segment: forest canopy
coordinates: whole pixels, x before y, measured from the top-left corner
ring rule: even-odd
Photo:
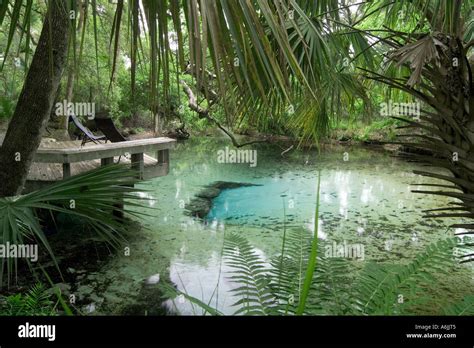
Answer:
[[[96,110],[106,110],[120,122],[136,127],[150,126],[160,114],[162,120],[191,123],[195,129],[202,129],[208,123],[213,124],[205,115],[189,107],[189,97],[183,89],[182,81],[194,89],[203,112],[209,109],[217,121],[232,129],[255,129],[261,132],[316,138],[323,136],[332,128],[379,117],[381,104],[389,95],[403,102],[413,101],[413,97],[398,88],[386,88],[377,81],[364,78],[365,69],[387,76],[402,76],[410,73],[410,66],[400,65],[389,59],[389,52],[397,47],[390,40],[397,35],[407,40],[409,34],[414,39],[440,29],[457,30],[465,43],[473,39],[472,10],[467,2],[460,2],[458,7],[444,1],[369,1],[365,2],[303,1],[258,1],[243,3],[232,1],[111,1],[73,0],[64,2],[69,20],[70,38],[68,42],[66,68],[56,100],[96,103]],[[11,118],[40,35],[47,9],[47,1],[3,1],[1,13],[2,29],[0,33],[2,68],[1,118]],[[452,28],[455,22],[449,22],[447,15],[463,16],[464,28]],[[443,12],[431,19],[429,13]]]

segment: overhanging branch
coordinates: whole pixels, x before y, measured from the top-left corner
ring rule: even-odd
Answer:
[[[233,134],[223,126],[222,126],[220,122],[211,116],[209,109],[205,109],[198,105],[197,99],[192,90],[186,83],[185,81],[181,80],[180,81],[184,91],[188,97],[188,105],[191,109],[197,113],[199,118],[205,118],[212,122],[228,136],[231,140],[233,145],[238,148],[249,145],[257,143],[262,143],[268,141],[266,139],[262,140],[256,140],[248,142],[243,143],[239,143]]]

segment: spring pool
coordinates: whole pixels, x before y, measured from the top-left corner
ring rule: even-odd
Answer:
[[[321,151],[293,151],[282,157],[282,149],[276,146],[264,145],[255,146],[259,164],[253,167],[246,163],[223,163],[217,159],[219,151],[229,145],[227,139],[197,138],[180,144],[171,153],[171,169],[169,175],[142,184],[148,191],[154,213],[142,222],[146,228],[130,239],[130,254],[111,257],[97,272],[89,275],[85,281],[96,284],[94,293],[85,295],[86,299],[95,304],[93,314],[160,314],[161,296],[146,280],[170,279],[180,289],[230,314],[236,309],[231,306],[236,300],[229,290],[236,286],[225,276],[229,269],[221,258],[224,234],[235,233],[245,236],[261,257],[267,259],[280,251],[283,229],[304,229],[311,234],[314,228],[317,175],[321,171],[319,237],[329,242],[364,245],[364,259],[354,260],[354,267],[359,268],[366,261],[391,262],[407,262],[428,244],[453,234],[447,229],[451,220],[424,219],[422,210],[444,206],[448,202],[445,198],[412,193],[420,184],[434,181],[411,173],[416,165],[393,158],[387,153],[360,148],[334,147]],[[253,186],[224,190],[214,200],[208,216],[201,220],[185,214],[185,205],[208,185],[217,181],[224,181],[257,184]],[[455,297],[466,293],[473,285],[472,270],[465,266],[447,275],[439,285],[439,297]],[[183,298],[166,302],[167,307],[182,314],[199,314],[203,312]],[[437,308],[426,308],[427,315]]]

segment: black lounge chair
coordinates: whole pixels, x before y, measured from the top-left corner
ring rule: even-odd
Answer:
[[[123,142],[128,140],[128,139],[124,137],[116,127],[113,121],[110,117],[95,117],[94,120],[97,128],[105,135],[108,140],[115,143],[116,142]],[[120,163],[121,157],[123,156],[120,156],[117,163]]]
[[[109,141],[114,142],[121,142],[129,140],[123,136],[116,127],[112,119],[110,118],[101,118],[97,117],[94,119],[97,127],[106,137]]]
[[[92,133],[87,127],[85,127],[75,115],[70,115],[69,118],[69,122],[73,122],[76,127],[82,132],[82,142],[81,146],[84,146],[88,141],[92,141],[96,144],[100,143],[103,139],[106,143],[107,139],[106,135],[101,136],[97,136]]]

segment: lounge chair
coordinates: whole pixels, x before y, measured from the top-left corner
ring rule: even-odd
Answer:
[[[128,139],[124,137],[116,127],[113,121],[110,117],[95,117],[94,119],[96,126],[106,137],[109,141],[114,142],[120,142],[127,141]],[[122,156],[119,156],[117,163],[120,163],[121,159]]]
[[[82,142],[81,146],[84,146],[88,141],[92,141],[96,144],[100,143],[102,140],[106,142],[107,141],[107,137],[105,135],[101,136],[97,136],[92,133],[87,127],[85,127],[75,115],[70,115],[69,118],[69,122],[73,122],[76,127],[82,132]]]
[[[116,127],[112,119],[110,118],[101,118],[97,117],[94,119],[97,127],[106,137],[109,141],[114,142],[120,142],[127,141],[127,137],[126,139],[119,131]]]

